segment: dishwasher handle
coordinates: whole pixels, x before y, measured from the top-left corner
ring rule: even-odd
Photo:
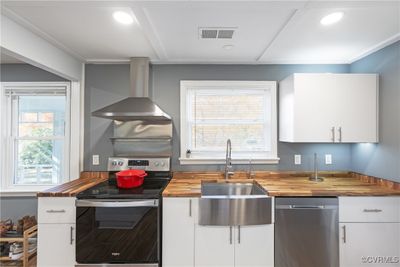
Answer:
[[[325,206],[323,205],[290,205],[290,208],[293,209],[324,209]]]
[[[336,205],[305,205],[293,204],[291,205],[276,205],[275,209],[287,209],[292,210],[296,209],[301,210],[317,210],[332,209],[336,209],[339,207]]]

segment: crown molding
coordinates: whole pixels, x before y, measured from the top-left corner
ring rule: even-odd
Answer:
[[[400,32],[383,41],[364,50],[356,56],[352,58],[349,60],[349,64],[351,64],[373,53],[400,40]]]

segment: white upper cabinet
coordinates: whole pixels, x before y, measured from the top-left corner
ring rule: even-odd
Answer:
[[[296,73],[281,81],[279,86],[279,119],[280,141],[289,142],[324,143],[330,142],[339,143],[378,142],[378,74],[351,74],[309,73]]]

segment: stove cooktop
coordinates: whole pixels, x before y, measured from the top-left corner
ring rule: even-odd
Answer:
[[[154,178],[155,177],[148,178],[146,177],[142,186],[130,189],[122,189],[117,187],[116,182],[116,178],[111,173],[109,180],[101,183],[88,189],[83,191],[77,195],[77,199],[155,199],[160,198],[162,192],[169,182],[170,178],[166,177],[160,178],[162,177]]]

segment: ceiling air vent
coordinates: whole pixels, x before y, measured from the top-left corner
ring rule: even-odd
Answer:
[[[218,35],[218,30],[210,29],[202,29],[201,32],[201,38],[204,39],[216,39]]]
[[[230,29],[232,30],[219,30],[218,33],[218,39],[232,39],[234,31],[235,30]]]
[[[212,28],[199,28],[199,38],[202,39],[232,39],[236,28],[226,28],[214,27]]]

